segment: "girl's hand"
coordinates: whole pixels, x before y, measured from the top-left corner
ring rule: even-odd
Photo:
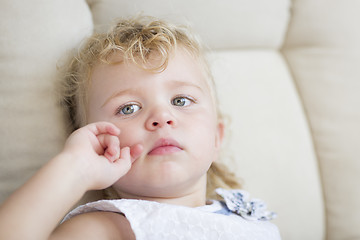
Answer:
[[[66,141],[64,149],[61,154],[71,158],[70,159],[75,166],[74,170],[83,175],[84,183],[88,185],[88,190],[97,190],[107,188],[113,184],[130,170],[132,163],[142,152],[142,145],[136,145],[131,147],[131,154],[130,151],[130,147],[124,147],[120,150],[120,144],[118,136],[120,134],[120,130],[113,124],[106,122],[97,122],[85,126],[73,132]]]
[[[66,143],[63,151],[46,164],[20,188],[16,191],[4,202],[0,208],[0,239],[49,239],[49,237],[64,215],[81,197],[87,190],[96,189],[102,189],[111,185],[128,172],[131,167],[132,159],[136,159],[142,153],[142,145],[139,144],[131,147],[131,155],[129,147],[120,148],[120,144],[118,136],[121,132],[115,125],[104,122],[100,122],[87,125],[71,134]],[[19,226],[14,232],[13,226]]]

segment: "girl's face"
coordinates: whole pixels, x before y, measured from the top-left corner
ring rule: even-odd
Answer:
[[[155,73],[145,71],[132,64],[98,65],[93,72],[88,104],[87,115],[88,122],[105,121],[111,122],[121,129],[121,133],[119,137],[121,147],[130,146],[140,143],[143,147],[143,153],[133,164],[129,172],[114,184],[114,188],[123,197],[131,198],[176,197],[198,191],[205,194],[206,184],[206,174],[211,164],[217,157],[223,134],[223,127],[218,121],[213,99],[203,69],[198,61],[184,50],[178,49],[163,72]]]

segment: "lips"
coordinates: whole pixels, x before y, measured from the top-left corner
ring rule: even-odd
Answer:
[[[168,139],[162,138],[155,142],[155,143],[153,147],[148,154],[151,155],[166,155],[175,153],[180,151],[183,150],[179,143],[176,141],[172,139]]]

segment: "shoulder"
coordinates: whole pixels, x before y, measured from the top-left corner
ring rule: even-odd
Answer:
[[[110,212],[90,212],[78,215],[62,223],[53,233],[50,239],[54,240],[61,239],[84,239],[88,240],[95,239],[135,239],[135,236],[128,221],[124,215],[118,213]]]

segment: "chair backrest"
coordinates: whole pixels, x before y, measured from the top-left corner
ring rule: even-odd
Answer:
[[[229,130],[224,148],[224,160],[244,181],[244,188],[254,196],[268,202],[268,208],[279,213],[275,223],[279,226],[283,239],[333,239],[360,238],[357,217],[360,213],[360,191],[355,184],[359,182],[360,130],[360,30],[358,30],[360,2],[356,0],[341,1],[303,0],[255,0],[251,1],[237,0],[218,1],[212,0],[180,1],[158,0],[154,1],[138,0],[127,1],[109,0],[40,1],[0,0],[0,9],[0,202],[27,179],[45,162],[60,151],[66,137],[66,124],[57,99],[55,86],[60,74],[57,68],[70,50],[77,47],[82,39],[93,31],[104,31],[115,18],[132,16],[136,14],[157,16],[177,23],[190,25],[210,49],[209,58],[216,82],[222,111],[230,118]]]

